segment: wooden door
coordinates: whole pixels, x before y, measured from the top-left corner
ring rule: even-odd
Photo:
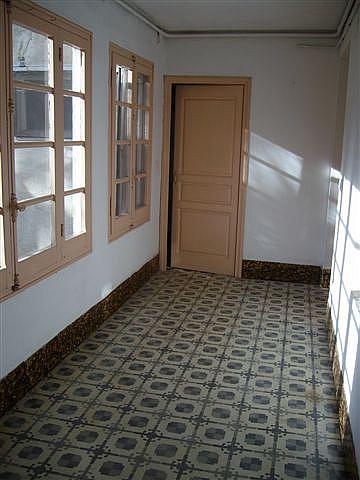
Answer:
[[[234,275],[237,243],[237,221],[242,124],[242,115],[244,96],[244,87],[240,85],[184,85],[176,87],[173,193],[172,248],[172,266],[176,267],[217,273]]]

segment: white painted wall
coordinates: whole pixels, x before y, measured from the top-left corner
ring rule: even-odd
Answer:
[[[360,310],[360,164],[360,16],[359,12],[352,22],[350,36],[350,58],[348,78],[344,133],[342,156],[340,192],[337,208],[336,229],[335,235],[329,301],[334,330],[337,337],[337,346],[340,364],[344,379],[344,388],[347,401],[358,465],[360,465]]]
[[[325,227],[327,184],[332,147],[337,69],[337,54],[334,50],[297,48],[294,41],[269,39],[263,40],[253,39],[169,40],[158,43],[154,32],[111,1],[88,1],[38,0],[40,4],[93,31],[93,174],[92,183],[93,253],[0,304],[0,377],[4,376],[112,290],[158,252],[158,233],[162,113],[162,76],[167,55],[166,71],[171,74],[246,75],[253,78],[251,106],[251,157],[245,233],[245,258],[322,265]],[[107,238],[108,112],[108,44],[110,40],[153,61],[155,65],[152,206],[151,221],[109,245]]]
[[[251,111],[251,140],[248,190],[246,208],[244,258],[292,263],[322,265],[324,256],[325,226],[330,161],[333,153],[333,139],[335,119],[338,54],[335,49],[298,48],[295,40],[273,39],[218,39],[190,39],[171,39],[167,41],[167,74],[202,75],[237,75],[250,76],[252,80]]]
[[[4,376],[112,290],[150,259],[158,253],[158,224],[162,122],[162,82],[164,54],[164,43],[158,44],[155,33],[112,1],[88,2],[84,1],[40,0],[39,4],[93,31],[93,136],[92,191],[93,253],[0,304],[0,378]],[[108,96],[108,50],[110,40],[154,62],[155,66],[154,83],[154,122],[151,221],[109,244],[107,239],[108,225]]]

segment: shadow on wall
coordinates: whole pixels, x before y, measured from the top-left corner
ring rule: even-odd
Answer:
[[[251,217],[247,216],[246,233],[247,241],[246,252],[247,258],[254,258],[255,252],[263,252],[263,257],[275,261],[310,263],[317,255],[307,258],[309,247],[314,237],[313,224],[309,219],[314,211],[313,199],[309,193],[312,187],[313,172],[306,172],[308,178],[304,179],[304,161],[303,157],[280,146],[253,132],[250,137],[249,174],[247,199],[251,205]],[[294,251],[295,253],[299,257],[294,259]],[[311,185],[307,184],[309,179]]]

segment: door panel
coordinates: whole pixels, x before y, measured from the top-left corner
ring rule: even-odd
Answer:
[[[221,213],[201,210],[194,210],[182,209],[179,213],[179,224],[180,246],[181,251],[185,253],[191,254],[227,256],[229,251],[230,215],[225,215]]]
[[[244,91],[241,85],[185,85],[176,87],[174,165],[172,245],[172,266],[233,275],[235,271],[235,263],[240,157],[243,101]]]
[[[183,183],[181,187],[181,201],[200,203],[208,203],[224,205],[231,205],[231,186],[225,185],[204,184],[196,183]]]
[[[199,98],[185,98],[183,105],[184,118],[182,147],[183,151],[181,156],[182,170],[182,174],[197,175],[226,176],[232,176],[233,156],[233,148],[235,113],[236,105],[235,99]],[[195,88],[207,89],[211,88],[206,86]],[[217,89],[230,88],[229,87],[212,87]],[[196,87],[184,87],[187,88],[194,88]]]

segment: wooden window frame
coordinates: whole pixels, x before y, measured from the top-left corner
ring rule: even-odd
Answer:
[[[10,212],[7,206],[10,202],[10,187],[9,183],[10,175],[8,158],[7,106],[6,83],[5,75],[0,75],[0,82],[0,154],[1,156],[0,161],[1,177],[0,188],[2,187],[2,200],[3,205],[0,214],[3,218],[4,252],[6,268],[0,271],[0,298],[11,293],[14,275],[13,255],[12,254],[13,245],[12,241],[13,237],[13,225],[10,218]],[[5,30],[6,26],[5,22],[6,14],[5,2],[0,2],[0,45],[5,46],[6,35]],[[0,71],[4,73],[7,60],[7,53],[5,48],[0,48]]]
[[[109,47],[109,160],[109,241],[115,240],[128,232],[150,220],[151,190],[152,141],[153,109],[153,75],[154,67],[153,63],[115,44],[110,42]],[[116,68],[117,64],[130,69],[133,75],[132,82],[132,103],[116,101]],[[119,105],[130,107],[132,111],[131,120],[131,136],[129,141],[121,141],[116,139],[116,108]],[[117,144],[126,144],[130,145],[129,177],[122,179],[116,179],[116,148]],[[116,202],[116,187],[117,183],[129,183],[129,214],[119,217],[115,216]],[[137,105],[137,77],[138,73],[147,75],[150,79],[149,106]],[[149,114],[149,140],[137,140],[136,135],[136,115],[138,110],[147,110]],[[146,162],[145,173],[136,174],[136,148],[137,144],[145,144],[149,146]],[[135,183],[137,178],[146,178],[145,202],[143,207],[136,209],[135,204]]]
[[[90,252],[92,247],[91,214],[91,122],[92,34],[83,28],[27,0],[11,0],[7,3],[1,1],[1,21],[4,25],[4,41],[0,50],[0,62],[4,64],[6,73],[5,83],[1,85],[1,140],[6,136],[5,155],[3,159],[4,215],[7,219],[5,229],[6,255],[11,257],[9,264],[9,276],[11,281],[7,280],[6,287],[0,289],[0,298],[4,298],[19,290],[51,274]],[[28,84],[13,78],[12,67],[12,27],[14,23],[46,35],[53,40],[53,69],[54,81],[53,86],[43,86],[39,84]],[[15,87],[47,92],[53,94],[54,102],[54,138],[50,141],[30,142],[16,142],[14,136],[14,108],[13,89]],[[30,200],[17,201],[15,191],[14,153],[16,147],[30,148],[35,146],[43,147],[47,146],[52,147],[55,155],[54,170],[55,181],[53,193],[42,197],[38,196]],[[16,219],[17,211],[23,206],[29,206],[48,199],[54,201],[54,245],[21,261],[17,259]],[[85,53],[85,93],[65,90],[63,80],[63,44],[71,45],[80,49]],[[65,191],[64,186],[64,146],[83,145],[85,152],[85,182],[83,187]],[[83,98],[85,107],[84,141],[66,141],[64,129],[64,99],[66,95]],[[65,214],[64,197],[77,193],[84,193],[85,219],[85,232],[66,240],[64,234]],[[6,117],[5,126],[3,121]],[[6,284],[2,281],[1,286]]]

